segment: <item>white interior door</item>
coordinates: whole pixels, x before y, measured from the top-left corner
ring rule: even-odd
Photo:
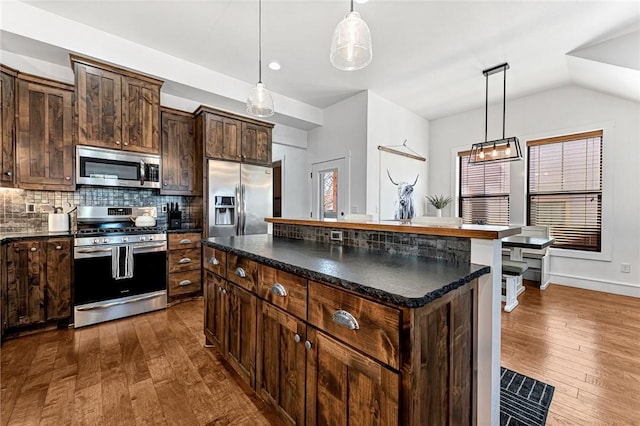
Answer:
[[[338,220],[343,219],[348,212],[348,191],[349,185],[345,157],[340,159],[332,160],[313,164],[311,177],[312,183],[312,218],[320,220]]]

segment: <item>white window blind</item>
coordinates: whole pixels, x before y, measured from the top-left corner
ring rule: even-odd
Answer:
[[[528,156],[528,225],[544,225],[549,227],[550,234],[556,241],[553,247],[589,251],[601,251],[602,195],[602,130],[527,142]]]
[[[459,198],[460,202],[459,211],[464,223],[480,223],[496,225],[507,225],[509,221],[510,162],[490,162],[479,164],[469,164],[469,151],[458,153],[460,165],[460,191]]]

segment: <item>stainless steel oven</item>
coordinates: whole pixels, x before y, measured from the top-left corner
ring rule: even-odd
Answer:
[[[131,227],[130,217],[135,211],[156,212],[155,208],[100,207],[84,208],[80,207],[78,213],[78,234],[74,241],[74,327],[79,327],[160,309],[166,308],[167,303],[166,234],[155,227]],[[85,216],[89,211],[90,217]]]
[[[160,156],[111,150],[91,147],[80,146],[76,148],[76,183],[81,184],[101,186],[113,186],[147,188],[160,188]]]

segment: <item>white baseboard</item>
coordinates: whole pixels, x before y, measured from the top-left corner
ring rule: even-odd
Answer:
[[[618,282],[597,280],[590,278],[551,273],[551,284],[554,284],[597,291],[640,298],[640,284],[634,284]]]

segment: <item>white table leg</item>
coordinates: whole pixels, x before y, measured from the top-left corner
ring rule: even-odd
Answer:
[[[510,260],[517,261],[523,261],[522,248],[518,247],[510,247]],[[525,287],[523,285],[522,279],[522,275],[517,277],[516,282],[517,293],[516,296],[518,296],[525,291]]]

